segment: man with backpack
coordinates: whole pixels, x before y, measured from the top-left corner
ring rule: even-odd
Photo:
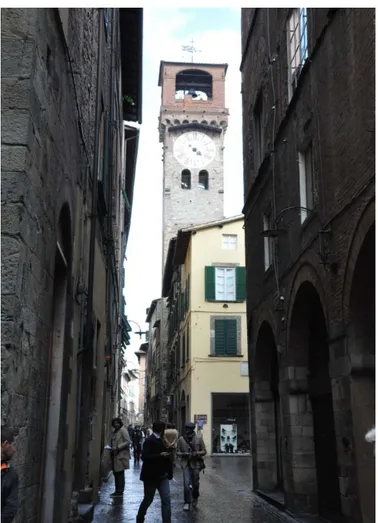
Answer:
[[[190,510],[190,505],[192,501],[194,507],[197,504],[199,495],[199,473],[206,468],[203,459],[207,452],[202,436],[195,433],[195,424],[191,422],[187,422],[185,425],[185,435],[179,439],[177,447],[177,457],[181,458],[181,467],[183,471],[184,483],[184,505],[183,510],[186,511]]]

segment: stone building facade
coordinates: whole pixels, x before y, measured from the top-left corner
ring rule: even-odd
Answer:
[[[131,203],[137,147],[126,149],[123,120],[140,121],[142,9],[37,9],[2,9],[2,359],[2,423],[18,431],[17,452],[14,461],[20,475],[20,505],[16,523],[45,523],[74,521],[78,516],[78,505],[70,502],[74,491],[80,493],[79,500],[91,506],[96,500],[100,479],[101,451],[110,429],[110,420],[117,411],[117,360],[120,356],[122,321],[121,259],[119,242],[128,214],[122,205],[122,198]],[[138,131],[132,131],[136,145]]]
[[[242,9],[242,65],[246,259],[247,263],[247,301],[254,489],[279,501],[292,512],[318,514],[330,521],[372,522],[375,511],[374,449],[365,440],[365,434],[375,423],[375,254],[374,108],[375,34],[373,9],[297,9]]]
[[[249,387],[247,350],[245,256],[243,216],[239,215],[183,229],[171,240],[163,281],[163,292],[169,312],[168,319],[168,351],[166,393],[169,397],[168,417],[183,435],[186,421],[196,422],[209,454],[247,455],[250,450],[250,432],[248,400]]]
[[[158,85],[162,87],[161,106],[159,120],[159,138],[163,145],[163,268],[166,258],[170,239],[174,237],[179,229],[207,221],[224,218],[224,138],[228,123],[228,110],[225,106],[225,80],[228,64],[211,64],[168,62],[161,61]]]
[[[157,420],[168,421],[167,412],[167,368],[168,358],[167,353],[168,331],[168,310],[165,298],[161,298],[152,301],[147,314],[146,321],[149,325],[149,345],[148,345],[146,366],[147,378],[146,402],[145,411],[145,420],[146,424],[150,425]]]

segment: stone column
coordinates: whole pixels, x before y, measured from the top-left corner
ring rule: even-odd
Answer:
[[[318,508],[317,495],[317,483],[314,440],[313,435],[313,418],[307,380],[308,367],[286,367],[285,372],[285,379],[280,387],[282,402],[284,431],[284,484],[285,496],[288,508],[295,513],[317,513]]]
[[[276,436],[274,400],[269,381],[261,381],[254,384],[255,394],[255,399],[254,403],[255,415],[256,445],[257,486],[258,489],[264,491],[271,491],[277,486],[277,465]]]

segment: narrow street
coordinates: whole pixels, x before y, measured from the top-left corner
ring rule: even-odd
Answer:
[[[233,522],[244,523],[274,523],[279,522],[295,523],[293,519],[273,507],[254,494],[249,490],[250,480],[250,458],[226,458],[207,458],[205,474],[201,474],[200,498],[197,509],[187,513],[183,511],[182,476],[180,468],[175,470],[174,479],[171,483],[172,515],[172,522],[177,523],[193,522],[204,523],[229,523]],[[110,495],[114,490],[114,482],[112,476],[108,483],[103,486],[99,502],[95,510],[94,523],[118,523],[135,522],[137,512],[143,496],[143,484],[139,479],[141,465],[136,464],[131,460],[129,469],[126,473],[126,489],[123,500],[111,500]],[[160,499],[157,493],[155,499],[146,516],[146,523],[161,523]]]

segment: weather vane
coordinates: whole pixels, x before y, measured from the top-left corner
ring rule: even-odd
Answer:
[[[186,52],[191,54],[191,61],[193,64],[194,60],[194,56],[196,52],[200,52],[202,51],[196,48],[195,49],[194,43],[195,43],[193,39],[188,43],[191,45],[184,45],[182,46],[182,50]]]

